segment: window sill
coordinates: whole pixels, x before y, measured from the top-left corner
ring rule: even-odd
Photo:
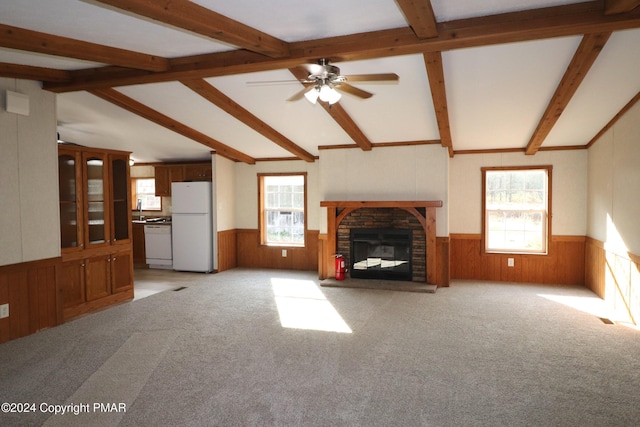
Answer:
[[[509,252],[505,251],[483,251],[483,255],[497,255],[530,256],[546,256],[550,254],[547,252],[521,252],[513,251]]]
[[[293,248],[291,249],[300,248],[305,248],[305,245],[303,244],[280,243],[263,243],[262,246],[278,248]]]

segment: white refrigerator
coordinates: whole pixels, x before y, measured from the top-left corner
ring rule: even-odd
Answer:
[[[213,271],[212,200],[212,182],[174,182],[171,190],[172,200],[172,241],[173,269],[180,271],[209,272]]]

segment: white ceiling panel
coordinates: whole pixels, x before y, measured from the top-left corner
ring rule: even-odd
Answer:
[[[226,145],[232,145],[238,150],[252,157],[264,158],[292,156],[288,152],[237,120],[190,89],[178,82],[170,82],[145,85],[140,85],[117,88],[120,92],[171,118],[180,122]]]
[[[579,37],[566,38],[499,45],[480,48],[463,49],[444,53],[443,58],[452,137],[455,150],[522,148],[527,144],[568,65],[580,41]]]
[[[257,29],[288,42],[316,39],[383,29],[404,27],[408,24],[394,1],[384,0],[326,0],[319,2],[292,0],[271,0],[264,3],[265,8],[254,0],[238,0],[223,2],[215,0],[195,0],[194,2]]]
[[[58,123],[58,131],[62,140],[87,146],[92,147],[131,151],[134,160],[146,162],[178,160],[201,160],[210,158],[210,149],[189,139],[107,102],[86,92],[76,92],[57,95]]]
[[[640,91],[640,30],[636,29],[617,32],[612,35],[567,107],[545,141],[544,146],[585,145]]]
[[[339,64],[343,74],[395,73],[399,76],[399,82],[363,83],[354,83],[353,85],[374,94],[370,99],[362,99],[346,94],[342,98],[340,102],[371,141],[375,143],[396,142],[439,139],[439,135],[423,55],[408,55]]]
[[[232,48],[214,40],[150,20],[126,14],[116,9],[110,9],[99,3],[79,0],[20,0],[20,1],[0,1],[0,23],[12,26],[129,50],[166,57],[174,57],[228,50]]]
[[[498,0],[472,1],[430,0],[438,22],[441,22],[495,14],[512,12],[570,4],[583,2],[584,1],[566,0]]]

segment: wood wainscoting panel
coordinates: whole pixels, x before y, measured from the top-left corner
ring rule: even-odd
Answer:
[[[318,239],[318,279],[323,280],[330,276],[328,276],[328,268],[326,260],[329,258],[328,249],[327,234],[319,234]]]
[[[621,253],[607,249],[604,243],[598,240],[587,237],[585,253],[585,285],[607,303],[608,308],[614,312],[617,320],[623,320],[638,325],[640,321],[640,256],[632,253]]]
[[[457,279],[483,280],[556,284],[585,285],[585,236],[552,236],[548,255],[510,254],[483,254],[481,235],[477,234],[450,234],[450,258],[451,278]],[[508,266],[508,258],[514,258],[514,267]]]
[[[219,231],[217,235],[218,239],[218,272],[220,272],[238,267],[237,256],[237,230],[233,229],[232,230]]]
[[[288,247],[260,245],[259,230],[255,229],[237,229],[237,266],[247,268],[263,268],[297,270],[309,270],[314,271],[318,269],[318,240],[319,232],[316,230],[307,230],[306,243],[305,247]],[[284,248],[287,252],[286,257],[281,256]]]
[[[0,304],[9,304],[9,317],[0,319],[0,343],[31,334],[46,328],[55,326],[62,323],[61,312],[56,284],[56,267],[59,263],[59,258],[53,258],[0,267]]]
[[[436,237],[436,243],[437,275],[435,284],[439,287],[448,287],[450,284],[450,241],[449,237]]]

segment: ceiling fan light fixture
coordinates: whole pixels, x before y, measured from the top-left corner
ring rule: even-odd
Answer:
[[[304,93],[305,98],[310,102],[313,104],[317,103],[318,98],[320,95],[319,89],[315,86],[313,89]]]
[[[335,103],[339,101],[342,95],[331,86],[325,83],[320,89],[319,96],[320,100],[324,102],[328,102],[330,105]]]

